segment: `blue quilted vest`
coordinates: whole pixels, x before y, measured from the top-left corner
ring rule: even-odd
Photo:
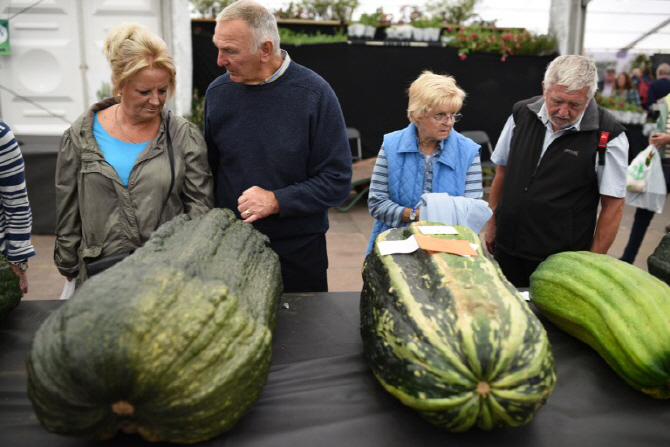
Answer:
[[[386,134],[384,138],[383,145],[388,164],[388,184],[390,200],[404,207],[413,208],[419,203],[422,194],[425,174],[424,159],[418,147],[416,126],[411,122],[405,129]],[[440,143],[442,147],[442,153],[433,165],[432,192],[441,193],[446,192],[453,196],[464,196],[467,171],[480,150],[480,146],[452,129],[448,137]],[[390,228],[380,221],[376,220],[373,227],[366,255],[371,252],[377,235]],[[406,226],[407,222],[400,225]]]

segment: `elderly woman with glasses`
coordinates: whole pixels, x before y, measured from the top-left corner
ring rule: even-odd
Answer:
[[[390,228],[404,226],[420,218],[419,207],[422,203],[422,195],[429,193],[447,193],[451,196],[461,196],[480,200],[483,196],[480,154],[480,146],[457,132],[452,126],[463,116],[459,113],[466,93],[458,87],[453,77],[424,71],[411,85],[408,91],[409,98],[408,113],[410,124],[405,128],[385,135],[372,175],[368,203],[369,210],[375,220],[366,255],[371,252],[378,234]]]

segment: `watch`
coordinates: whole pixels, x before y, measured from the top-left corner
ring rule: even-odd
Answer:
[[[412,208],[410,213],[409,218],[411,222],[417,221],[418,217],[416,213],[416,209],[414,208]]]
[[[28,269],[28,264],[26,260],[22,260],[24,261],[14,262],[10,262],[10,264],[15,266],[20,270],[24,272]]]

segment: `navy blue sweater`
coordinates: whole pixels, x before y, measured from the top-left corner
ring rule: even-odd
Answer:
[[[262,85],[246,85],[233,82],[227,74],[218,77],[207,89],[205,107],[205,135],[210,163],[215,183],[215,205],[233,210],[238,216],[237,201],[243,191],[252,186],[257,186],[274,192],[279,204],[279,213],[254,222],[255,227],[270,238],[273,248],[281,254],[294,251],[328,229],[328,209],[343,202],[349,196],[351,176],[351,154],[340,105],[330,86],[318,74],[292,61],[284,74],[273,82]]]

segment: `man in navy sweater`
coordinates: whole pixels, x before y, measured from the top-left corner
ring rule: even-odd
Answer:
[[[205,136],[214,181],[216,206],[232,209],[246,222],[268,236],[272,247],[279,254],[285,292],[306,292],[327,291],[327,256],[325,234],[328,228],[328,209],[343,202],[349,196],[351,176],[351,154],[340,105],[331,87],[316,73],[292,61],[287,52],[281,50],[275,17],[266,8],[251,0],[240,0],[227,7],[218,15],[213,41],[218,50],[217,64],[226,68],[227,73],[217,78],[207,89],[205,104]]]

